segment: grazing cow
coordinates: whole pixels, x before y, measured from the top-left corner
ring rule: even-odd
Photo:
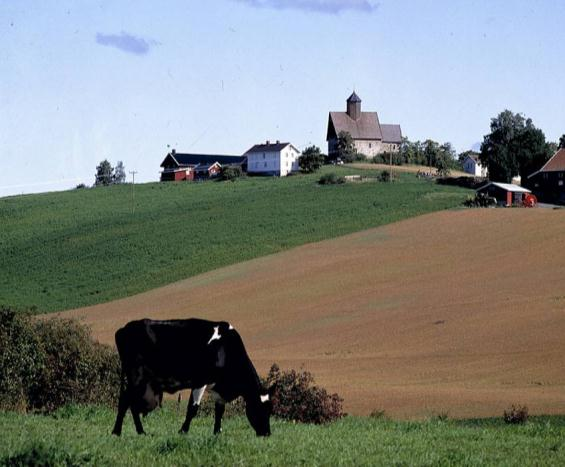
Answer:
[[[130,322],[116,332],[115,338],[122,366],[121,385],[117,417],[112,434],[120,436],[123,420],[128,408],[131,410],[137,434],[144,434],[140,417],[159,406],[164,392],[173,393],[181,389],[192,388],[186,416],[180,432],[187,433],[192,419],[196,416],[204,391],[208,389],[215,401],[215,415],[214,434],[221,433],[221,422],[226,403],[242,396],[245,400],[247,417],[258,436],[270,436],[269,416],[272,410],[271,392],[263,389],[256,371],[246,351],[239,333],[228,322],[214,322],[198,319],[160,321],[146,319]]]

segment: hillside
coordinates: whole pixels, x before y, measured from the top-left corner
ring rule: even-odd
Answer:
[[[103,342],[112,343],[114,331],[130,319],[146,317],[159,318],[201,317],[228,320],[240,331],[259,370],[265,372],[274,360],[284,367],[304,367],[314,373],[319,383],[343,395],[348,412],[365,415],[376,408],[396,417],[419,417],[448,412],[450,416],[498,416],[512,404],[526,404],[532,413],[565,413],[565,284],[565,250],[563,243],[564,211],[541,209],[479,209],[440,212],[318,243],[227,267],[123,300],[68,312],[64,316],[79,317],[91,325],[95,335]]]
[[[131,185],[107,187],[0,199],[0,304],[20,308],[33,308],[38,312],[56,311],[103,302],[141,292],[223,266],[282,251],[306,243],[334,237],[429,212],[459,206],[468,192],[462,189],[435,185],[406,174],[396,183],[354,183],[338,186],[319,186],[316,182],[321,174],[305,176],[300,175],[284,178],[250,178],[232,183],[157,183],[136,185],[133,193]],[[341,174],[360,173],[360,169],[329,167],[325,171],[335,171]]]

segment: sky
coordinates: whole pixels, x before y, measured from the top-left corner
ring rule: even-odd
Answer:
[[[289,141],[301,150],[313,143],[327,151],[325,139],[329,111],[344,111],[346,98],[354,91],[361,97],[363,111],[377,111],[381,123],[399,123],[408,139],[451,142],[459,153],[477,146],[489,131],[490,120],[505,109],[524,114],[543,130],[548,140],[556,142],[565,131],[565,28],[565,1],[557,0],[206,0],[69,1],[65,0],[0,0],[0,196],[69,189],[81,183],[92,186],[99,161],[123,161],[129,182],[135,170],[135,182],[158,181],[161,163],[168,151],[240,155],[255,144],[269,140]]]

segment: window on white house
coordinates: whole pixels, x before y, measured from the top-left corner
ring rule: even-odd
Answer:
[[[264,162],[264,166],[266,169],[267,166],[267,162]]]

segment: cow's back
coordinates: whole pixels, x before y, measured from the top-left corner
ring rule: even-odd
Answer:
[[[228,323],[194,319],[161,321],[146,319],[130,322],[116,332],[116,344],[124,368],[143,368],[147,378],[151,378],[161,381],[166,388],[166,381],[189,382],[191,386],[209,382],[214,379],[218,379],[225,363],[226,355],[231,355],[232,359],[239,353],[238,349],[229,350],[232,332],[239,337]]]

